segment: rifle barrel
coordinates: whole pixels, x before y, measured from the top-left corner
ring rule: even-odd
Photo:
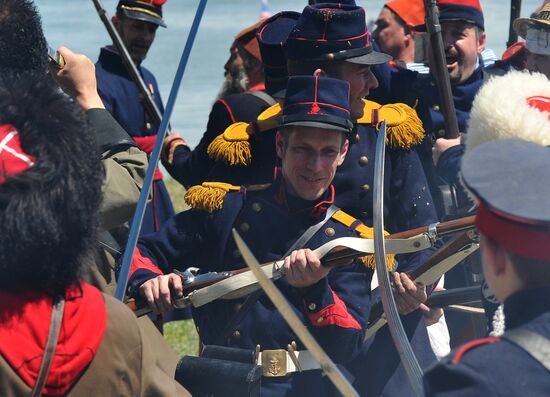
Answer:
[[[459,131],[450,81],[441,31],[441,27],[436,9],[436,0],[424,0],[424,4],[426,17],[426,25],[430,40],[430,44],[434,58],[434,65],[430,64],[430,71],[434,74],[442,106],[442,111],[444,116],[445,130],[445,139],[459,138]]]

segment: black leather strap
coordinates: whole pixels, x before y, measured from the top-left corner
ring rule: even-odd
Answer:
[[[550,339],[547,338],[535,332],[533,332],[523,328],[518,328],[505,332],[502,338],[514,344],[522,349],[530,355],[535,360],[541,364],[546,370],[550,372]]]
[[[38,397],[42,395],[42,391],[45,385],[54,356],[59,336],[63,316],[65,299],[63,297],[59,297],[54,302],[51,318],[50,326],[47,341],[37,379],[31,395],[33,397]]]

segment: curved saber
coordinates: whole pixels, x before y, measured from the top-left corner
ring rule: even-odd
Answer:
[[[153,150],[149,160],[149,164],[135,213],[132,222],[126,248],[124,252],[116,289],[115,296],[118,300],[123,300],[126,290],[131,263],[144,216],[146,203],[153,180],[153,176],[159,160],[162,145],[177,96],[178,92],[196,35],[206,6],[207,0],[200,0],[180,61],[174,80],[167,103],[166,109],[159,128],[157,132],[157,136]]]
[[[280,313],[292,330],[319,364],[324,372],[343,396],[355,396],[359,397],[359,395],[340,371],[304,325],[280,291],[261,269],[260,265],[246,244],[234,228],[232,232],[238,248],[242,255],[244,260],[255,276],[266,294]]]
[[[374,220],[373,225],[374,229],[375,251],[376,271],[379,282],[380,294],[381,300],[383,305],[391,335],[415,394],[418,397],[424,396],[424,390],[422,380],[423,373],[414,354],[401,322],[393,295],[386,263],[384,239],[384,226],[383,213],[385,152],[386,130],[386,122],[382,121],[376,143],[374,192],[374,197],[373,212]]]

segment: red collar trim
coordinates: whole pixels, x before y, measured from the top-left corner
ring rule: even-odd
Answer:
[[[531,259],[543,261],[550,261],[550,232],[545,230],[538,230],[533,227],[515,220],[496,213],[480,201],[478,211],[476,217],[476,224],[478,229],[481,233],[494,240],[506,250]]]
[[[107,313],[103,297],[100,291],[89,285],[84,283],[67,289],[65,306],[59,339],[52,364],[43,393],[48,396],[61,396],[67,393],[90,363],[96,354],[104,335],[107,324]],[[33,291],[19,291],[15,293],[0,291],[0,300],[3,304],[0,308],[0,354],[24,382],[32,389],[35,385],[42,359],[50,324],[53,301],[51,296]]]
[[[265,84],[263,83],[259,83],[261,84],[258,84],[248,88],[248,91],[265,91]]]

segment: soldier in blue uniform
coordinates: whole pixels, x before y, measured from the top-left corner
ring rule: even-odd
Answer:
[[[153,148],[156,137],[156,130],[139,99],[140,95],[137,86],[131,79],[122,61],[120,56],[112,46],[102,47],[96,67],[96,74],[99,93],[107,109],[124,129],[129,133],[143,151],[150,153]],[[117,11],[112,20],[123,42],[127,48],[147,87],[153,95],[157,107],[163,112],[163,106],[156,80],[152,73],[141,65],[154,39],[158,26],[167,27],[162,18],[162,6],[166,0],[148,0],[144,1],[126,0],[120,0],[117,6]],[[153,201],[148,204],[143,224],[141,229],[143,234],[158,230],[159,226],[174,213],[171,201],[162,179],[161,173],[158,169],[155,174],[153,188]]]
[[[250,179],[250,173],[254,172],[254,183],[270,183],[273,179],[273,167],[265,164],[275,164],[276,156],[273,150],[274,144],[274,134],[267,139],[258,140],[258,145],[262,148],[269,147],[270,158],[254,161],[258,168],[231,167],[222,161],[218,162],[208,156],[207,149],[211,142],[229,126],[236,122],[250,122],[255,120],[262,112],[282,98],[288,77],[286,66],[286,60],[281,43],[285,42],[288,35],[300,13],[289,11],[284,11],[274,15],[255,28],[252,34],[257,36],[252,40],[257,41],[264,66],[265,90],[249,90],[245,93],[229,95],[217,100],[213,106],[209,118],[206,130],[198,145],[192,150],[187,146],[181,137],[166,137],[162,158],[163,164],[169,173],[184,186],[190,186],[200,184],[205,181],[223,180],[225,182],[236,184],[248,183]]]
[[[533,143],[512,139],[482,143],[463,157],[462,174],[465,184],[479,202],[479,208],[476,217],[476,224],[482,236],[481,244],[484,274],[491,289],[504,305],[506,331],[503,335],[474,341],[457,350],[427,372],[425,378],[427,396],[457,397],[462,396],[545,396],[550,388],[550,364],[548,352],[550,348],[550,258],[548,247],[550,243],[550,208],[544,199],[550,194],[550,179],[547,171],[550,164],[550,148]],[[545,112],[550,110],[546,101]]]
[[[348,361],[360,352],[370,306],[370,282],[374,271],[359,261],[329,270],[321,266],[317,257],[310,251],[336,237],[366,235],[370,229],[342,211],[333,212],[335,193],[332,181],[350,148],[346,136],[352,128],[348,98],[349,88],[348,83],[335,79],[310,76],[300,76],[289,79],[280,127],[276,137],[276,151],[282,162],[282,171],[273,184],[264,189],[237,187],[220,183],[203,184],[189,190],[186,197],[194,207],[203,209],[188,211],[177,215],[156,234],[141,238],[131,269],[130,288],[145,297],[157,312],[171,309],[170,297],[182,293],[181,279],[171,272],[175,266],[198,265],[202,271],[220,271],[243,268],[244,264],[230,235],[231,228],[236,227],[260,262],[274,261],[287,255],[284,266],[286,277],[277,282],[278,287],[293,304],[297,313],[333,359],[341,363]],[[193,311],[202,341],[206,344],[217,343],[253,350],[258,344],[262,350],[284,350],[295,341],[297,350],[304,350],[302,345],[267,298],[263,297],[256,301],[240,322],[236,324],[228,340],[219,341],[219,337],[243,300],[219,300]],[[267,377],[263,379],[262,396],[323,396],[330,392],[327,382],[318,369],[311,368],[285,377]],[[321,226],[312,236],[287,252],[306,230],[322,221]],[[224,199],[214,200],[211,193],[222,190],[229,191]],[[414,296],[408,287],[406,292],[397,294],[402,302]],[[405,284],[409,281],[398,274],[399,281]]]
[[[466,132],[466,125],[473,100],[484,79],[484,72],[480,55],[485,47],[484,18],[482,10],[478,0],[467,1],[447,0],[438,0],[439,18],[441,23],[444,46],[458,123],[459,131]],[[446,160],[442,158],[435,165],[432,156],[432,142],[437,139],[434,149],[437,155],[450,146],[461,142],[449,141],[441,138],[445,135],[443,114],[436,84],[432,75],[424,75],[410,70],[392,70],[381,78],[380,88],[373,93],[374,98],[382,103],[395,102],[403,102],[415,107],[426,131],[426,139],[417,149],[440,215],[445,215],[445,205],[438,186],[444,183],[457,184],[459,175],[436,168],[439,163],[446,164]],[[444,152],[443,156],[451,156],[455,150],[463,151],[463,146],[459,145]],[[433,65],[433,58],[430,51],[428,57],[429,63]],[[420,29],[426,29],[424,24]],[[446,177],[444,182],[440,177]]]

